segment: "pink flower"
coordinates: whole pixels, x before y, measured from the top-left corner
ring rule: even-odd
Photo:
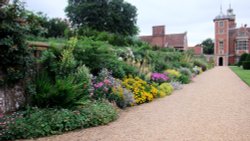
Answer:
[[[4,115],[1,113],[0,114],[0,118],[3,118]]]
[[[111,84],[110,80],[106,79],[105,78],[104,83],[107,85]]]
[[[102,82],[100,82],[94,85],[95,88],[99,88],[103,86],[105,84]]]

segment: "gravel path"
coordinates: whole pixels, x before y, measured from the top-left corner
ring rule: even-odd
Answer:
[[[250,141],[250,88],[245,84],[227,67],[216,67],[195,78],[193,83],[185,86],[183,90],[175,91],[171,96],[154,101],[154,102],[130,108],[122,112],[119,119],[109,125],[72,132],[61,135],[38,139],[38,141]]]

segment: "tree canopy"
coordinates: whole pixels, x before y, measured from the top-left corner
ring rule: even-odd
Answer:
[[[201,43],[203,47],[204,54],[214,54],[214,41],[211,39],[209,38],[205,40]]]
[[[49,18],[41,12],[35,13],[31,11],[27,11],[27,10],[25,11],[27,24],[28,25],[29,33],[30,34],[34,36],[45,37],[64,37],[65,35],[65,31],[70,30],[68,22],[64,19],[58,18]]]
[[[137,34],[138,30],[137,25],[136,27],[137,17],[137,11],[136,7],[128,3],[123,0],[68,0],[68,5],[65,10],[66,13],[73,25],[77,27],[89,28],[100,31],[104,31],[125,35],[133,35]]]

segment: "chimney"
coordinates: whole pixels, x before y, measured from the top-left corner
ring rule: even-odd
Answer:
[[[164,36],[165,34],[165,26],[163,25],[159,26],[153,26],[152,28],[153,34],[152,32],[153,36]]]

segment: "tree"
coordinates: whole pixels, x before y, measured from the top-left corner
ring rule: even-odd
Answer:
[[[26,17],[27,26],[29,31],[29,34],[35,36],[43,37],[48,34],[48,29],[46,28],[48,25],[48,17],[44,14],[41,12],[35,13],[31,11],[25,11]]]
[[[64,35],[65,31],[69,32],[70,30],[67,20],[58,18],[53,18],[51,19],[41,12],[35,13],[31,11],[26,11],[25,14],[26,14],[26,18],[27,26],[29,30],[29,34],[33,36],[46,37],[64,37]]]
[[[209,38],[205,40],[201,43],[203,47],[204,54],[214,54],[214,41],[211,39]]]
[[[74,26],[78,27],[89,28],[100,31],[105,31],[118,34],[127,35],[133,35],[137,34],[138,30],[136,24],[137,18],[137,11],[136,7],[128,3],[123,0],[68,0],[68,5],[65,10],[67,15]]]
[[[46,36],[49,37],[64,37],[64,34],[66,30],[69,30],[69,26],[66,20],[65,20],[58,18],[53,18],[49,20],[46,29],[47,27],[48,32]]]

